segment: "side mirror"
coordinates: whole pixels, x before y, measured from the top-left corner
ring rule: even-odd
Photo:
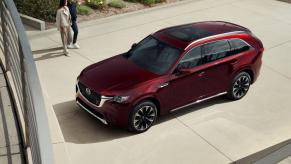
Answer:
[[[135,48],[137,45],[137,43],[133,43],[135,44],[132,44],[131,49]]]

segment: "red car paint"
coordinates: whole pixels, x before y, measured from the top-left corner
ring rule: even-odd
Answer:
[[[99,94],[106,97],[119,96],[129,96],[129,99],[124,103],[119,103],[109,100],[105,101],[103,105],[98,107],[86,99],[80,92],[79,85],[76,90],[77,102],[88,109],[93,113],[98,113],[98,117],[105,121],[109,124],[122,127],[127,127],[131,110],[140,102],[144,100],[150,100],[157,106],[159,115],[169,113],[170,111],[193,102],[207,98],[227,91],[230,86],[232,81],[237,74],[243,71],[249,73],[253,82],[255,82],[260,72],[262,55],[264,49],[261,41],[251,33],[251,31],[241,26],[226,22],[216,21],[210,21],[206,22],[202,22],[176,26],[163,29],[151,35],[153,37],[162,42],[181,50],[180,56],[177,60],[166,73],[160,75],[149,71],[130,61],[122,54],[110,58],[87,67],[83,70],[78,78],[78,83],[82,83],[86,87]],[[191,68],[182,74],[177,74],[176,70],[178,64],[185,54],[194,47],[219,40],[228,40],[234,38],[238,38],[250,45],[252,48],[244,52],[223,58]],[[178,39],[168,34],[169,30],[175,30],[187,26],[191,26],[206,30],[211,33],[207,36],[189,41]],[[168,84],[166,87],[160,88],[164,84]]]

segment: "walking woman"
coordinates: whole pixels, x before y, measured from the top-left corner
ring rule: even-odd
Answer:
[[[71,16],[69,10],[67,6],[67,0],[60,0],[59,8],[58,8],[56,16],[56,23],[57,27],[60,32],[62,40],[64,50],[64,54],[67,56],[69,56],[68,47],[69,44],[70,46],[72,41],[71,28],[70,30],[71,22]]]

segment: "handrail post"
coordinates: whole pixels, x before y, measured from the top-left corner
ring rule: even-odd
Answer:
[[[29,147],[30,143],[29,142],[30,138],[29,140],[29,131],[28,120],[28,116],[27,112],[28,110],[26,105],[25,104],[27,104],[26,98],[23,99],[23,103],[24,105],[23,108],[24,112],[23,112],[24,114],[23,119],[24,117],[25,125],[25,134],[24,134],[26,138],[25,142],[24,143],[25,148]],[[25,97],[27,94],[26,90],[26,86],[25,71],[24,62],[23,58],[24,60],[23,52],[21,46],[20,46],[19,47],[19,55],[21,55],[20,60],[21,68],[22,72],[21,70],[22,87],[23,85],[22,90],[22,96]],[[18,39],[18,44],[20,45],[20,42]]]

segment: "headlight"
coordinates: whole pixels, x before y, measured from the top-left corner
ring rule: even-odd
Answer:
[[[112,100],[115,102],[119,103],[123,103],[127,101],[129,98],[129,96],[114,96]]]

